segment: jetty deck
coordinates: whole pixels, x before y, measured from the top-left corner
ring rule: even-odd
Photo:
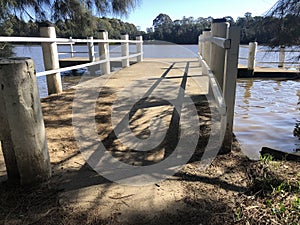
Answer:
[[[264,67],[256,66],[254,69],[254,73],[250,75],[246,65],[239,64],[238,67],[238,77],[241,78],[249,78],[253,77],[258,78],[292,78],[299,77],[300,75],[299,71],[283,68],[278,68]],[[59,59],[59,63],[61,68],[88,63],[90,62],[88,58],[84,57],[74,57],[72,58],[63,58]],[[122,63],[119,61],[112,61],[111,63],[111,67],[122,67]],[[147,59],[147,61],[167,61],[169,60],[163,59],[158,59],[152,58],[154,59]],[[130,61],[130,64],[132,64],[136,61]]]
[[[256,66],[254,69],[253,73],[249,71],[246,65],[243,65],[239,64],[238,67],[238,78],[284,78],[300,78],[300,74],[299,71],[295,70],[288,69],[284,68],[280,68],[262,67]]]
[[[91,90],[95,90],[99,89],[99,101],[97,110],[101,111],[102,114],[94,116],[101,121],[108,121],[108,126],[103,123],[99,124],[100,138],[108,149],[112,151],[114,156],[120,161],[126,162],[127,164],[139,166],[146,165],[163,160],[169,156],[174,150],[178,143],[177,136],[186,125],[190,122],[181,118],[191,118],[188,120],[193,121],[193,114],[182,105],[189,100],[194,104],[196,115],[196,131],[192,129],[193,124],[189,126],[189,130],[185,130],[184,136],[192,136],[199,131],[200,123],[204,123],[204,120],[200,120],[200,117],[207,113],[207,100],[205,96],[208,92],[208,87],[209,77],[202,74],[198,59],[150,59],[133,65],[127,68],[124,68],[110,75],[104,75],[88,81],[79,86],[80,92],[77,108],[82,109],[89,108],[84,103],[94,101],[88,98],[93,95]],[[135,145],[137,141],[134,136],[141,138],[149,138],[153,140],[151,144],[156,144],[150,151],[146,152],[135,151]],[[161,119],[168,130],[160,129],[156,130],[159,126],[151,123],[157,118]],[[124,129],[126,117],[128,115],[128,123],[132,130]],[[83,110],[79,117],[83,117],[87,114],[93,113],[93,108],[91,112]],[[94,146],[93,140],[87,140],[84,146]],[[86,127],[91,126],[83,121],[81,126]],[[187,150],[186,156],[190,155]],[[197,136],[196,142],[200,140]],[[207,117],[205,122],[210,120]],[[109,107],[105,107],[105,102]],[[206,107],[204,111],[201,107]],[[122,140],[124,136],[126,140]]]
[[[202,71],[197,58],[183,59],[176,58],[170,59],[146,59],[142,62],[134,64],[127,68],[124,68],[111,74],[102,75],[86,81],[83,80],[77,87],[62,94],[62,101],[59,96],[50,96],[41,101],[48,111],[52,106],[57,121],[51,121],[51,115],[46,115],[45,118],[46,129],[51,130],[54,122],[70,120],[72,116],[71,106],[66,105],[70,95],[73,100],[76,89],[81,86],[85,88],[84,92],[88,93],[91,86],[99,88],[99,92],[98,109],[102,112],[98,115],[95,115],[101,122],[99,129],[101,129],[100,138],[105,140],[110,138],[109,136],[116,127],[109,126],[110,122],[106,120],[111,118],[110,117],[114,103],[117,99],[123,98],[121,107],[125,106],[131,102],[126,102],[126,97],[136,95],[148,100],[142,101],[130,119],[130,123],[136,127],[132,130],[141,135],[146,132],[152,119],[156,117],[163,118],[163,121],[174,129],[171,121],[174,109],[168,101],[174,101],[181,97],[185,98],[190,97],[200,112],[200,107],[206,106],[207,100],[205,96],[208,92],[208,85],[209,79],[207,75],[202,75]],[[139,164],[149,163],[162,160],[165,156],[165,149],[161,148],[144,156],[142,162],[138,162],[134,159],[142,156],[136,153],[136,157],[130,158],[130,163]],[[49,143],[50,151],[56,151],[52,140],[57,140],[60,138],[55,136],[55,132],[49,131],[50,136],[53,132],[53,137],[48,137]],[[4,161],[1,156],[0,165],[0,177],[6,174]],[[72,133],[64,124],[58,125],[62,133]],[[128,152],[117,150],[120,160],[124,159]],[[94,99],[85,98],[82,102],[82,108],[86,107],[85,102],[89,102]],[[59,100],[51,106],[46,102],[52,102],[55,99]],[[209,117],[202,121],[203,123],[209,121]],[[198,114],[200,119],[206,116]],[[110,145],[115,148],[118,149],[117,145]],[[129,96],[123,96],[125,91]],[[203,113],[206,113],[207,109],[206,107]],[[181,113],[189,113],[186,110]],[[67,144],[69,147],[74,145]]]

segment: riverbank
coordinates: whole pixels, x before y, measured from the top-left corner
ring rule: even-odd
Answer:
[[[32,188],[16,188],[4,183],[0,185],[0,197],[1,205],[0,224],[43,224],[47,225],[58,224],[150,224],[263,224],[298,224],[300,212],[300,168],[299,163],[274,161],[268,157],[258,162],[250,160],[241,153],[239,143],[234,141],[232,153],[217,156],[209,168],[205,171],[199,170],[199,163],[206,140],[202,139],[192,158],[179,172],[162,182],[142,187],[134,187],[118,185],[107,180],[96,173],[86,164],[80,153],[75,139],[73,135],[72,118],[72,106],[75,89],[71,89],[61,94],[48,97],[42,100],[42,104],[45,122],[53,175],[49,182],[40,187]],[[96,117],[100,137],[110,130],[110,122],[107,116],[111,109],[111,103],[115,96],[108,88],[99,96],[98,109]],[[201,133],[208,138],[209,126],[202,126]],[[206,104],[198,105],[205,112]]]

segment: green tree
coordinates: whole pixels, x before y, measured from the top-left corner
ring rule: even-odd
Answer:
[[[111,14],[126,15],[137,6],[140,0],[21,0],[0,0],[0,35],[11,36],[9,35],[20,36],[38,36],[38,27],[37,23],[31,20],[42,21],[49,20],[56,21],[57,31],[59,36],[68,37],[85,37],[95,35],[97,28],[97,21],[93,15],[104,15],[109,13]],[[6,52],[11,54],[11,45],[9,50],[7,44],[0,44],[0,56],[7,56]],[[128,29],[134,34],[134,28],[130,25],[123,27],[125,33]],[[26,23],[23,19],[30,20]]]
[[[153,21],[154,30],[148,29],[148,33],[143,36],[145,40],[153,39],[166,41],[179,44],[197,44],[198,40],[198,36],[200,35],[202,31],[210,27],[211,23],[210,18],[205,19],[205,18],[200,17],[196,19],[192,17],[184,17],[180,20],[172,21],[168,15],[160,13]]]
[[[300,24],[300,4],[299,0],[280,0],[270,9],[269,16],[279,18],[279,20],[277,26],[278,27],[277,32],[274,38],[272,45],[300,45],[300,34],[299,30]]]
[[[10,15],[15,15],[19,18],[27,17],[32,18],[36,18],[37,20],[56,19],[67,19],[74,18],[74,14],[80,16],[79,14],[85,15],[87,13],[91,15],[95,14],[100,15],[104,15],[110,13],[122,15],[126,15],[133,9],[134,9],[139,2],[139,0],[21,0],[0,0],[0,19],[6,19]],[[48,18],[48,13],[51,12],[50,17],[52,18]]]
[[[172,24],[172,19],[166,14],[161,13],[153,20],[153,25],[155,30],[156,29],[160,27],[165,26]]]

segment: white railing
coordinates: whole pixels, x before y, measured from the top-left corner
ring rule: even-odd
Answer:
[[[221,126],[225,126],[227,128],[225,138],[223,144],[224,151],[231,150],[234,109],[235,98],[238,61],[240,34],[240,28],[236,27],[229,27],[229,25],[226,21],[222,20],[221,21],[217,20],[212,25],[211,31],[204,31],[202,35],[199,38],[199,57],[202,68],[202,74],[209,76],[209,90],[212,94],[214,99],[217,104],[221,118]]]
[[[118,40],[112,39],[108,39],[108,33],[105,31],[99,31],[99,39],[95,39],[91,36],[86,39],[60,38],[56,38],[55,28],[51,26],[49,27],[41,27],[40,29],[41,37],[0,37],[0,42],[19,43],[40,43],[42,46],[45,71],[36,73],[36,77],[43,76],[50,76],[47,78],[48,94],[58,93],[62,91],[61,78],[59,73],[63,72],[83,68],[96,65],[100,65],[101,74],[109,74],[111,71],[110,66],[110,62],[121,61],[122,63],[122,67],[126,67],[130,66],[130,59],[135,58],[137,62],[141,62],[143,59],[143,41],[141,36],[139,36],[134,40],[129,40],[129,35],[122,35],[122,39]],[[59,55],[70,54],[71,59],[76,60],[74,56],[80,53],[88,54],[87,63],[61,68],[59,65]],[[121,56],[117,57],[111,57],[109,50],[109,43],[121,43]],[[74,51],[74,45],[86,43],[87,51]],[[70,52],[58,52],[57,45],[70,45]],[[129,44],[136,44],[136,52],[129,52]],[[98,45],[98,51],[95,51],[95,47],[94,43]],[[95,57],[97,53],[98,57]]]
[[[248,61],[247,62],[247,66],[248,70],[252,71],[254,70],[256,65],[260,64],[261,65],[277,65],[279,69],[280,68],[295,68],[300,69],[300,62],[299,60],[300,50],[287,49],[283,46],[279,47],[279,49],[258,49],[258,45],[257,42],[250,42],[248,46],[240,46],[243,48],[247,48],[248,50],[248,57],[239,57],[239,59]],[[258,61],[257,58],[258,60],[257,53],[260,52],[271,53],[275,55],[278,54],[278,57],[279,61]],[[292,57],[290,57],[289,61],[287,58],[286,53],[299,53],[299,54]],[[264,57],[259,57],[262,58]]]

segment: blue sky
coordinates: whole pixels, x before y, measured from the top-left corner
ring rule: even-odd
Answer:
[[[161,13],[164,13],[170,16],[172,20],[180,19],[184,16],[188,17],[193,16],[194,18],[203,17],[205,18],[211,16],[214,18],[221,18],[225,16],[231,16],[235,19],[242,16],[247,12],[251,12],[253,16],[260,16],[267,12],[278,0],[204,0],[206,1],[200,0],[139,0],[141,1],[140,5],[135,10],[131,12],[127,18],[120,18],[123,20],[135,24],[136,26],[140,26],[142,30],[144,30],[152,25],[152,20]]]

